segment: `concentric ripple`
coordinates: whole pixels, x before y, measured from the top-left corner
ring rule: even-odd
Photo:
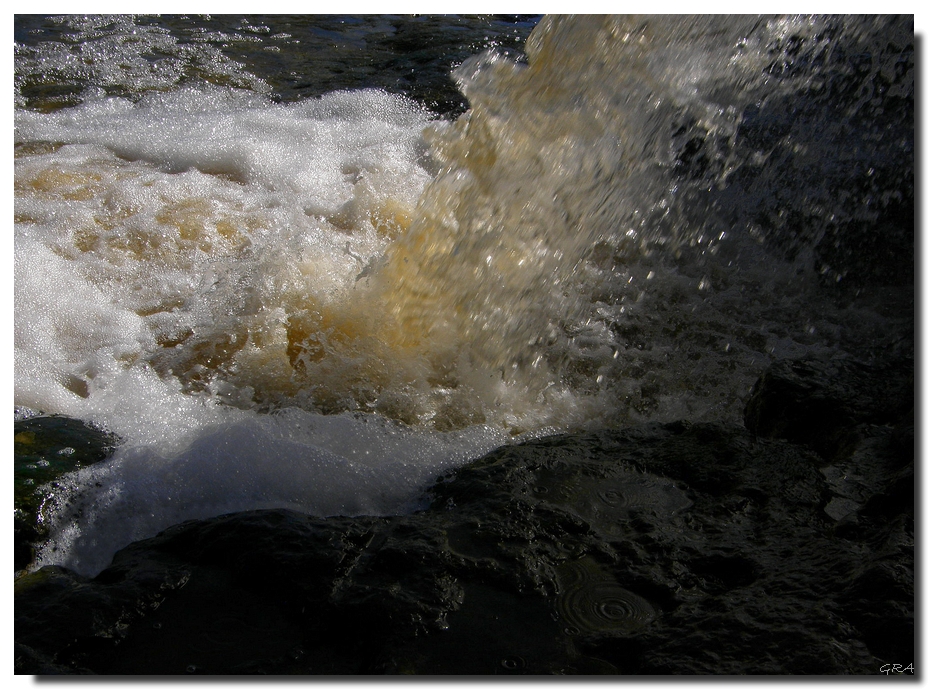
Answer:
[[[619,508],[628,506],[629,502],[629,494],[614,487],[600,489],[597,494],[600,500],[608,506]],[[632,501],[636,503],[641,501]]]
[[[565,564],[558,569],[558,580],[562,587],[557,603],[557,608],[564,625],[565,632],[571,634],[603,632],[629,634],[650,624],[657,616],[656,610],[646,599],[624,588],[602,572],[595,562],[588,558]]]

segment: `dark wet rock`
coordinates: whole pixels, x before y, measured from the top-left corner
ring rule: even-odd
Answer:
[[[846,359],[821,360],[807,358],[796,360],[782,360],[771,365],[755,384],[745,408],[745,426],[759,436],[767,438],[780,438],[810,446],[825,459],[832,460],[848,455],[867,434],[865,425],[899,425],[900,463],[905,464],[910,458],[904,429],[912,426],[912,410],[914,406],[914,368],[911,359],[887,361],[878,364]]]
[[[326,673],[330,674],[877,674],[884,663],[907,664],[914,659],[912,500],[878,506],[883,490],[904,495],[911,485],[903,468],[895,476],[848,487],[823,471],[821,456],[780,439],[764,439],[738,426],[676,423],[545,438],[499,449],[437,482],[429,509],[409,516],[321,519],[282,510],[248,512],[181,524],[118,552],[112,565],[92,580],[49,566],[16,581],[16,672],[23,673],[86,672],[120,674]],[[825,510],[838,497],[861,506],[837,519]],[[847,459],[860,475],[873,456],[859,452]]]
[[[39,516],[43,502],[54,499],[57,480],[67,473],[103,460],[110,456],[119,441],[117,437],[104,430],[64,416],[29,415],[17,409],[14,432],[14,564],[17,571],[26,568],[34,558],[33,544],[48,536]]]

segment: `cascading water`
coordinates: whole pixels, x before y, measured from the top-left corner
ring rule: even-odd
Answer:
[[[230,43],[227,31],[176,39],[182,20],[63,18],[71,38],[17,43],[15,154],[16,405],[101,423],[125,439],[112,461],[70,475],[43,511],[54,535],[37,560],[92,572],[102,568],[117,548],[184,519],[258,507],[285,506],[317,514],[383,514],[412,509],[433,477],[515,437],[648,420],[737,420],[758,372],[775,358],[805,354],[838,356],[912,347],[913,127],[893,125],[914,91],[911,18],[604,17],[542,18],[525,44],[525,60],[495,49],[468,58],[452,73],[470,107],[457,120],[442,119],[407,97],[369,88],[277,102],[268,81],[213,47]],[[266,57],[288,35],[254,20],[233,34]],[[68,96],[35,95],[39,63]]]

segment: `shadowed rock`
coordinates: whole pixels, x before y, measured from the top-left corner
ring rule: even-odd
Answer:
[[[865,484],[855,496],[862,506],[840,520],[826,511],[843,487],[821,469],[822,457],[786,441],[761,439],[739,426],[680,423],[545,438],[499,449],[437,482],[427,510],[407,516],[321,519],[283,510],[248,512],[182,524],[118,552],[112,565],[92,580],[49,566],[16,581],[16,669],[17,673],[198,674],[255,673],[383,674],[876,674],[881,665],[914,658],[912,500],[879,507],[880,496],[909,491],[902,475]],[[880,454],[849,456],[860,474]]]

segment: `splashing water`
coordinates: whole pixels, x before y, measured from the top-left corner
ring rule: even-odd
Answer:
[[[42,56],[62,80],[84,78],[91,86],[69,108],[36,107],[18,93],[15,126],[16,404],[103,423],[127,441],[113,461],[71,477],[69,492],[46,511],[63,526],[39,560],[99,570],[114,549],[182,519],[259,506],[286,506],[322,514],[388,513],[408,509],[431,479],[511,438],[567,429],[676,418],[736,420],[756,375],[772,358],[810,353],[833,354],[904,344],[910,325],[911,169],[894,163],[912,155],[912,129],[884,126],[893,99],[911,98],[911,23],[903,19],[598,17],[542,19],[525,44],[526,61],[491,50],[468,59],[452,72],[470,108],[456,120],[443,120],[407,98],[368,88],[277,104],[266,81],[202,41],[196,49],[138,20],[94,21],[76,28],[86,70],[54,41],[16,49],[19,74]],[[863,259],[876,236],[887,261],[874,269]],[[250,26],[244,46],[277,36]],[[838,192],[865,183],[866,203]],[[166,55],[159,68],[145,66],[151,51]],[[90,516],[71,523],[78,501]]]

